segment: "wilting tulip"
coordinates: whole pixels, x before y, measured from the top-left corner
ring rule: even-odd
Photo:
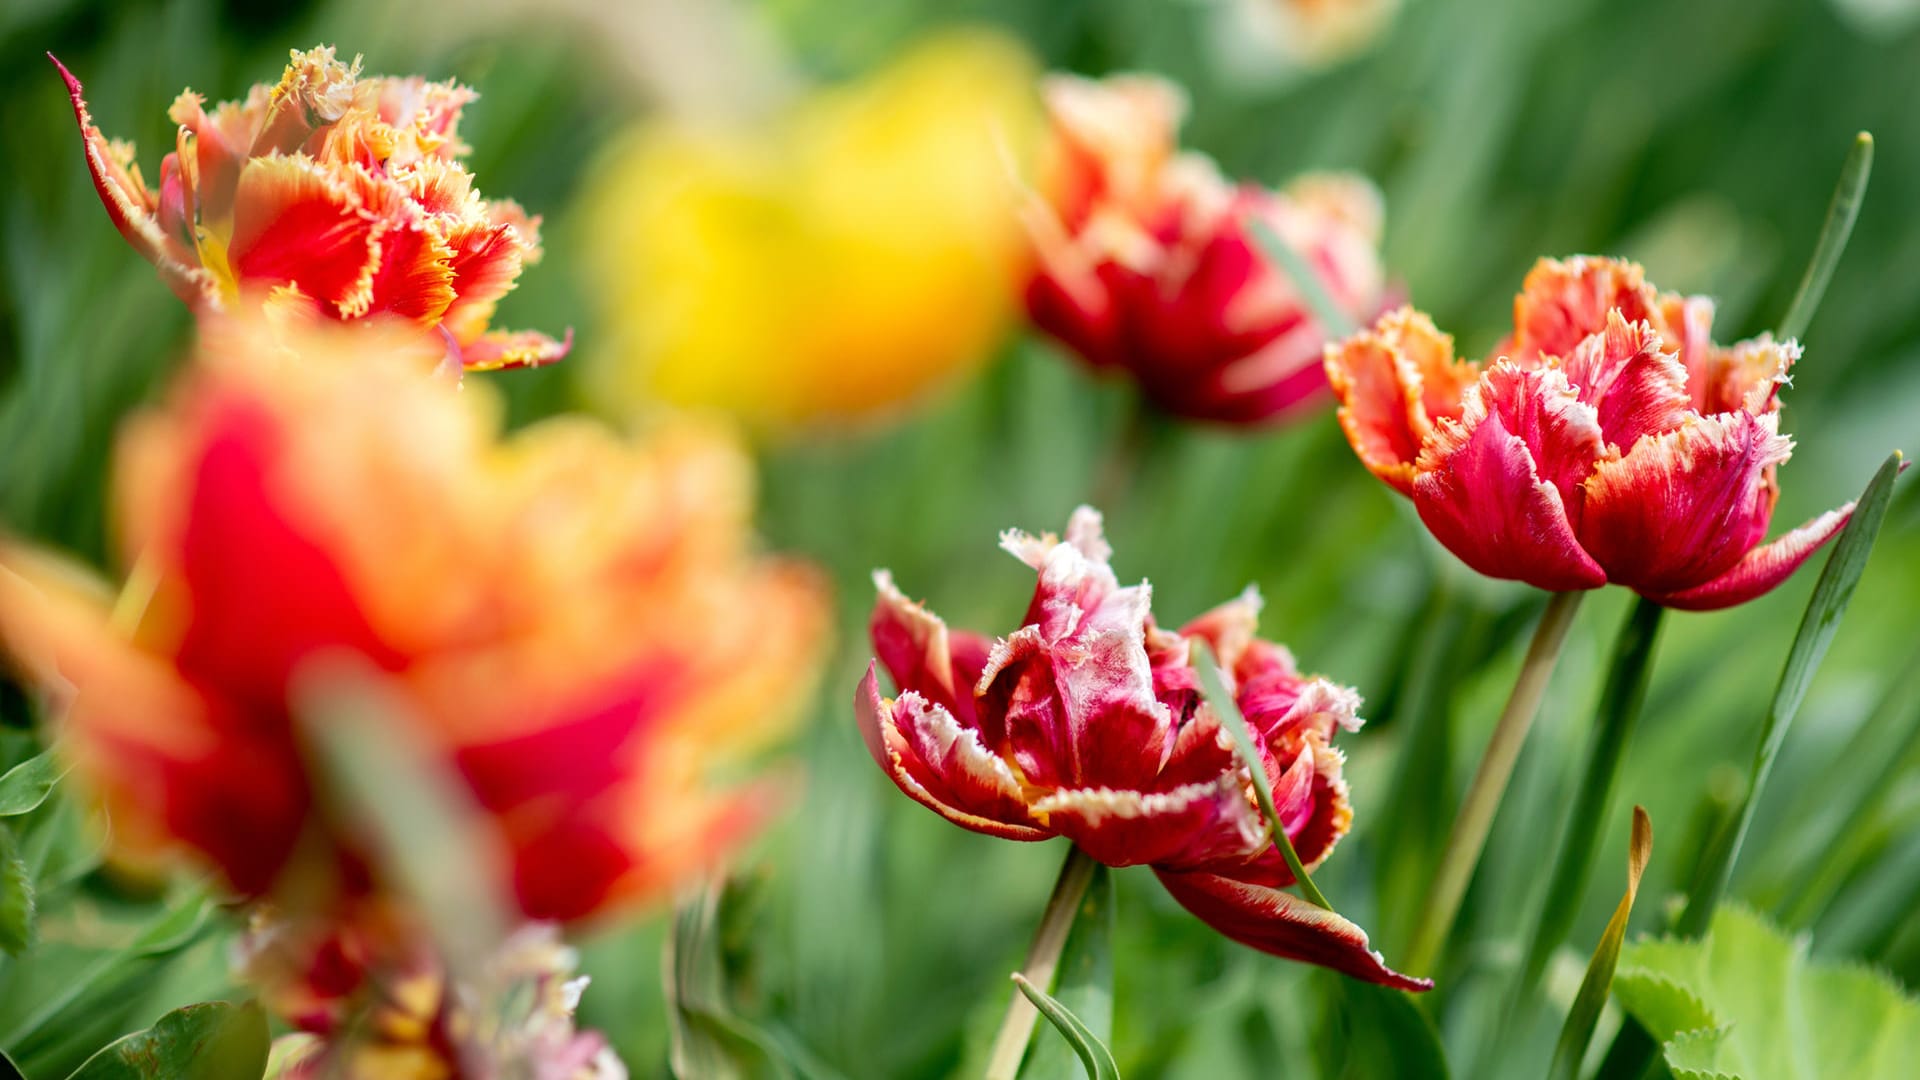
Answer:
[[[325,1077],[416,1078],[467,1076],[496,1080],[517,1076],[550,1080],[626,1080],[627,1072],[600,1033],[577,1031],[572,1018],[589,980],[576,974],[579,956],[561,942],[553,924],[529,924],[516,931],[467,979],[454,979],[433,952],[423,949],[380,973],[376,993],[364,996],[353,1016],[328,1016],[328,1022],[277,1040],[267,1080],[318,1080]],[[299,937],[303,929],[257,912],[251,929],[236,945],[241,977],[284,1015],[311,1019],[298,996],[334,976],[333,968],[353,957],[335,940],[317,952]]]
[[[1553,590],[1580,590],[1615,582],[1667,607],[1714,610],[1744,602],[1773,589],[1847,522],[1851,502],[1763,545],[1777,497],[1776,468],[1790,457],[1792,441],[1778,432],[1778,391],[1801,349],[1765,336],[1727,348],[1710,342],[1711,301],[1654,292],[1636,264],[1582,257],[1537,264],[1516,300],[1514,332],[1485,366],[1454,359],[1451,341],[1423,315],[1403,309],[1327,353],[1327,371],[1342,404],[1340,419],[1360,459],[1377,475],[1412,500],[1434,537],[1476,571]]]
[[[1291,279],[1262,255],[1250,227],[1262,221],[1302,256],[1333,303],[1357,321],[1369,320],[1382,306],[1383,276],[1377,252],[1382,214],[1380,195],[1366,180],[1347,174],[1307,175],[1280,192],[1224,180],[1211,160],[1176,148],[1185,99],[1174,85],[1155,78],[1123,75],[1100,82],[1056,76],[1044,84],[1051,124],[1053,171],[1046,198],[1033,197],[1024,215],[1039,267],[1026,292],[1032,321],[1098,370],[1119,369],[1133,378],[1151,403],[1176,416],[1238,424],[1274,421],[1323,399],[1326,381],[1320,360],[1328,335]]]
[[[1021,628],[999,641],[953,629],[899,592],[885,572],[875,575],[880,594],[871,625],[875,650],[902,691],[896,699],[883,698],[871,667],[855,698],[860,726],[874,759],[903,792],[958,825],[993,836],[1028,841],[1065,836],[1093,858],[1113,866],[1150,864],[1176,899],[1223,934],[1264,951],[1335,968],[1359,978],[1415,990],[1431,984],[1390,971],[1353,923],[1281,890],[1294,881],[1262,821],[1249,774],[1203,696],[1189,655],[1193,641],[1205,641],[1221,659],[1271,782],[1279,814],[1305,866],[1317,866],[1349,827],[1351,814],[1335,733],[1359,727],[1356,692],[1318,677],[1302,677],[1285,649],[1254,636],[1259,599],[1250,593],[1171,633],[1151,619],[1149,586],[1119,587],[1097,513],[1084,507],[1074,513],[1065,540],[1008,532],[1002,546],[1039,572],[1038,586]]]
[[[560,360],[569,347],[534,332],[488,331],[496,303],[513,288],[522,266],[539,258],[538,223],[510,201],[481,199],[460,159],[470,150],[457,136],[461,110],[477,96],[462,85],[414,78],[360,77],[358,57],[350,67],[338,61],[331,46],[294,54],[278,85],[254,85],[245,99],[206,109],[201,95],[186,90],[174,101],[168,117],[179,126],[177,147],[161,161],[158,191],[148,188],[128,143],[107,139],[88,114],[79,81],[55,60],[67,84],[95,186],[115,226],[179,296],[198,311],[226,309],[241,301],[298,306],[341,321],[393,314],[441,331],[450,358],[470,371],[536,365]]]
[[[601,309],[610,343],[588,375],[598,401],[619,412],[659,402],[717,409],[775,429],[872,416],[901,406],[968,371],[988,354],[1010,321],[1025,265],[1008,165],[1024,157],[1036,126],[1030,60],[1016,44],[996,36],[968,32],[937,37],[865,79],[805,96],[769,122],[662,121],[629,135],[603,162],[583,197],[591,271],[585,279]]]
[[[123,556],[134,569],[116,616],[101,584],[39,552],[0,547],[0,642],[59,706],[61,738],[113,817],[113,838],[134,853],[184,846],[212,865],[243,896],[278,894],[285,909],[320,910],[383,892],[386,883],[350,827],[319,803],[303,731],[326,714],[297,710],[343,654],[391,693],[395,722],[470,793],[478,826],[503,854],[500,881],[475,880],[532,918],[570,920],[670,888],[711,863],[763,816],[764,787],[715,787],[713,773],[782,732],[785,703],[801,698],[826,621],[820,586],[807,567],[755,557],[745,530],[751,499],[744,456],[716,437],[681,429],[635,444],[578,419],[551,420],[501,440],[495,399],[431,375],[432,347],[409,329],[280,326],[226,316],[203,322],[201,351],[166,404],[136,417],[120,437],[116,475]]]

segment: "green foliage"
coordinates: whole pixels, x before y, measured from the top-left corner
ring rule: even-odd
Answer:
[[[1077,910],[1056,970],[1052,995],[1061,1008],[1076,1018],[1095,1041],[1111,1041],[1113,1026],[1114,960],[1113,943],[1116,921],[1115,893],[1111,869],[1096,864]],[[1022,1080],[1074,1080],[1085,1060],[1070,1038],[1063,1040],[1039,1040],[1030,1048],[1019,1074]]]
[[[151,1029],[126,1036],[103,1048],[70,1076],[69,1080],[257,1080],[265,1071],[271,1041],[264,1012],[255,1004],[234,1005],[223,1002],[207,1002],[184,1007],[162,1017]]]
[[[59,780],[63,771],[52,750],[47,750],[13,767],[0,777],[0,817],[16,816],[30,813],[42,804]]]
[[[1551,1080],[1573,1080],[1578,1076],[1583,1057],[1608,997],[1628,923],[1652,849],[1651,823],[1643,809],[1635,807],[1626,889],[1595,950],[1572,1006],[1568,1012],[1549,1072]]]
[[[1842,1078],[1876,1080],[1909,1076],[1920,1049],[1920,1001],[1907,994],[1883,974],[1852,962],[1834,963],[1809,960],[1807,939],[1787,936],[1756,913],[1733,904],[1721,907],[1704,939],[1667,938],[1633,943],[1622,952],[1614,990],[1623,1007],[1665,1045],[1665,1058],[1678,1080],[1724,1077],[1755,1080]]]
[[[1040,1013],[1071,1046],[1082,1062],[1089,1080],[1119,1080],[1120,1074],[1109,1049],[1076,1015],[1058,1000],[1020,974],[1016,972],[1012,977],[1019,990],[1033,1003]]]

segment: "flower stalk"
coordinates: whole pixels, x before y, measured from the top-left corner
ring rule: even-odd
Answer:
[[[1409,970],[1420,972],[1434,969],[1482,852],[1488,834],[1535,716],[1583,592],[1571,591],[1554,594],[1542,614],[1514,686],[1463,801],[1418,924],[1408,958]]]
[[[1021,968],[1020,975],[1035,987],[1049,988],[1077,911],[1098,864],[1077,845],[1070,847]],[[986,1080],[1015,1080],[1040,1013],[1024,993],[1014,992],[993,1044],[985,1074]]]

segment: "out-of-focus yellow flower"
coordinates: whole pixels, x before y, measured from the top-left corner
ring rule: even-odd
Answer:
[[[991,348],[1013,312],[1026,256],[1015,212],[1017,185],[1010,171],[1024,157],[1038,130],[1033,65],[1020,48],[999,36],[970,31],[935,38],[866,80],[813,94],[764,126],[717,127],[661,120],[626,136],[607,156],[583,200],[590,282],[603,313],[604,345],[587,375],[596,398],[621,412],[655,401],[726,410],[764,427],[865,416],[904,402],[972,366]]]

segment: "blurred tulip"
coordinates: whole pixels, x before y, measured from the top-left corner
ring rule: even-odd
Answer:
[[[452,979],[429,950],[410,956],[397,968],[383,972],[379,989],[352,1017],[328,1015],[328,1022],[276,1040],[267,1080],[320,1080],[327,1077],[433,1080],[467,1076],[479,1080],[626,1080],[627,1072],[600,1033],[576,1031],[572,1018],[589,980],[575,974],[579,956],[562,942],[553,924],[528,924],[509,937],[470,982]],[[312,1017],[288,1006],[284,995],[317,979],[324,981],[347,955],[339,941],[329,941],[317,952],[298,937],[300,930],[257,912],[253,925],[236,946],[242,976],[288,1016]]]
[[[867,416],[900,406],[972,368],[989,352],[1007,325],[1023,269],[1009,159],[1020,159],[1035,127],[1030,61],[1017,45],[998,36],[969,32],[935,38],[864,81],[804,97],[775,122],[760,126],[661,121],[634,132],[609,152],[584,198],[588,275],[612,343],[588,377],[601,403],[628,412],[655,401],[722,410],[763,426],[784,427]]]
[[[1404,308],[1327,353],[1327,371],[1342,404],[1339,418],[1363,464],[1413,501],[1434,537],[1478,572],[1558,591],[1621,584],[1660,604],[1680,609],[1715,609],[1742,603],[1773,589],[1848,521],[1851,502],[1763,545],[1777,496],[1776,468],[1790,457],[1792,441],[1778,432],[1778,392],[1801,349],[1766,335],[1726,348],[1709,341],[1712,302],[1704,298],[1655,293],[1635,263],[1578,257],[1536,264],[1515,303],[1515,330],[1485,366],[1454,359],[1451,340],[1422,315]]]
[[[1227,0],[1217,6],[1211,36],[1222,66],[1248,82],[1271,82],[1275,77],[1326,68],[1366,51],[1384,33],[1397,15],[1402,0]]]
[[[199,354],[165,405],[138,415],[122,433],[115,476],[123,556],[135,569],[115,619],[104,587],[77,570],[21,546],[0,547],[0,638],[28,676],[65,706],[60,735],[113,817],[113,839],[132,852],[190,848],[246,897],[277,893],[284,907],[331,917],[333,908],[390,890],[356,833],[317,799],[312,757],[292,702],[312,700],[317,661],[348,654],[402,705],[394,719],[467,789],[481,824],[506,855],[505,880],[486,881],[528,918],[572,920],[663,891],[707,867],[763,819],[770,793],[764,786],[718,789],[711,775],[779,737],[811,674],[827,622],[821,585],[809,567],[755,556],[746,530],[751,501],[748,463],[735,447],[709,434],[680,428],[633,444],[583,420],[553,419],[501,439],[495,398],[430,374],[433,346],[405,327],[270,326],[256,316],[205,319]]]
[[[1007,532],[1001,545],[1037,571],[1040,581],[1020,630],[997,641],[955,630],[902,594],[884,571],[875,575],[880,594],[871,625],[875,650],[901,689],[898,699],[883,698],[871,666],[855,697],[859,723],[874,758],[903,792],[956,824],[988,835],[1028,841],[1065,836],[1096,860],[1115,866],[1151,864],[1174,897],[1228,937],[1277,955],[1321,964],[1367,980],[1414,990],[1431,985],[1389,970],[1357,925],[1281,890],[1294,880],[1264,825],[1246,768],[1202,695],[1189,657],[1192,641],[1205,641],[1220,658],[1274,789],[1275,804],[1304,865],[1318,866],[1349,827],[1351,814],[1335,732],[1359,728],[1357,693],[1320,677],[1301,677],[1286,649],[1255,637],[1258,597],[1250,592],[1173,633],[1154,625],[1149,586],[1119,587],[1097,513],[1084,507],[1074,513],[1065,540]]]
[[[1154,77],[1118,76],[1100,82],[1056,75],[1044,84],[1052,127],[1052,173],[1045,198],[1032,198],[1024,215],[1039,265],[1026,294],[1032,320],[1096,369],[1127,372],[1152,404],[1177,416],[1236,424],[1275,422],[1322,400],[1326,382],[1320,361],[1327,334],[1292,281],[1262,255],[1251,234],[1251,222],[1264,222],[1312,268],[1332,302],[1358,322],[1372,318],[1382,304],[1383,273],[1377,252],[1382,218],[1381,196],[1365,179],[1347,174],[1306,175],[1281,192],[1226,181],[1205,156],[1176,150],[1185,101],[1178,87]]]
[[[451,360],[472,371],[556,362],[570,347],[534,332],[488,331],[495,305],[513,287],[523,265],[539,259],[538,220],[510,201],[481,199],[460,159],[470,151],[457,135],[461,110],[478,95],[453,82],[430,83],[419,77],[361,77],[358,57],[350,67],[336,60],[332,46],[293,55],[278,85],[255,84],[245,99],[206,110],[201,95],[186,90],[172,104],[168,117],[179,126],[177,149],[162,160],[158,191],[148,188],[128,143],[107,139],[88,114],[79,81],[55,60],[69,91],[95,185],[113,223],[174,291],[197,311],[228,309],[242,297],[311,310],[342,321],[389,313],[441,331]]]

